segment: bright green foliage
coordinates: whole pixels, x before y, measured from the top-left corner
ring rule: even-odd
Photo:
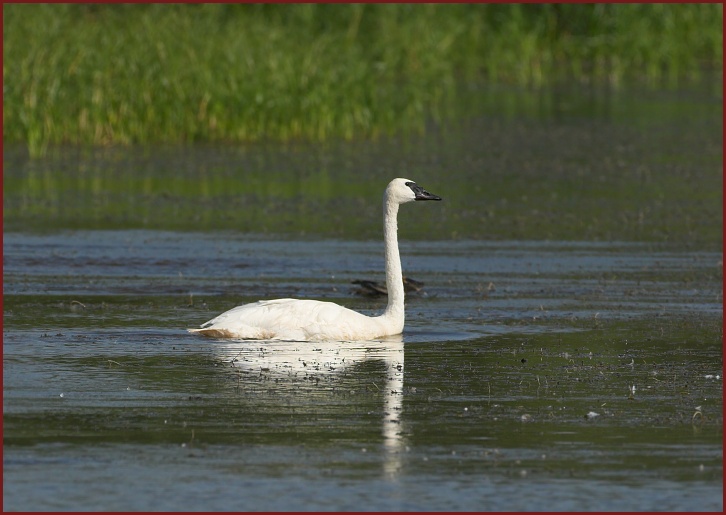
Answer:
[[[313,139],[369,137],[397,131],[422,131],[428,118],[441,119],[455,107],[457,85],[489,81],[536,85],[566,78],[580,81],[603,80],[615,84],[627,79],[675,81],[697,75],[702,68],[722,68],[722,4],[464,4],[460,5],[376,4],[299,4],[293,5],[199,4],[4,4],[4,140],[27,143],[32,155],[42,155],[49,144],[68,143],[86,144]]]

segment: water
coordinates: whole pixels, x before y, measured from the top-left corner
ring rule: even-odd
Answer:
[[[589,510],[722,511],[723,402],[721,200],[718,144],[708,109],[673,109],[674,96],[663,94],[658,116],[615,106],[611,112],[662,129],[651,133],[630,131],[626,164],[603,160],[624,138],[599,109],[586,110],[587,119],[515,113],[497,120],[498,150],[481,150],[482,119],[453,134],[422,137],[398,148],[395,142],[236,149],[199,148],[85,152],[69,149],[43,161],[27,161],[18,149],[6,155],[3,310],[4,510],[319,510]],[[235,305],[264,298],[293,297],[330,300],[369,314],[380,313],[386,298],[360,294],[353,279],[383,281],[379,195],[388,177],[403,164],[416,165],[411,177],[446,200],[442,203],[403,206],[399,223],[404,274],[425,284],[421,291],[408,294],[405,334],[383,341],[338,343],[244,342],[202,338],[185,332]],[[589,158],[575,142],[583,126],[597,141]],[[687,95],[678,97],[690,107],[700,102]]]
[[[133,231],[74,231],[47,235],[5,234],[4,401],[5,509],[183,510],[370,509],[537,510],[547,498],[548,509],[718,509],[721,504],[722,414],[721,294],[716,253],[653,252],[640,244],[500,242],[403,242],[403,265],[411,277],[426,280],[422,292],[409,295],[407,327],[403,337],[380,342],[333,344],[242,342],[203,339],[183,331],[238,303],[287,293],[336,301],[371,314],[383,307],[384,299],[359,296],[350,281],[357,278],[380,280],[381,244],[373,241],[302,240],[286,242],[245,235]]]

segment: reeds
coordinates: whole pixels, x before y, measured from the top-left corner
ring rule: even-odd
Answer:
[[[263,4],[5,4],[4,9],[4,141],[27,143],[31,155],[42,155],[49,144],[70,143],[91,145],[169,142],[278,140],[374,137],[382,133],[423,130],[427,118],[442,118],[455,109],[457,84],[490,81],[532,86],[566,78],[582,81],[679,80],[697,75],[703,67],[722,68],[722,4],[441,4],[305,4],[285,5]]]

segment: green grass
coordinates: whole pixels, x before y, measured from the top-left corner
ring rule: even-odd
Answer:
[[[290,5],[204,4],[200,5],[132,4],[4,4],[4,140],[26,143],[32,156],[42,155],[49,145],[68,143],[89,145],[210,141],[241,141],[375,137],[387,133],[424,130],[427,119],[443,119],[457,113],[456,90],[463,83],[495,82],[534,86],[558,80],[605,81],[616,85],[627,80],[675,82],[695,78],[704,69],[722,69],[722,4],[468,4],[464,5],[372,4],[300,4]]]

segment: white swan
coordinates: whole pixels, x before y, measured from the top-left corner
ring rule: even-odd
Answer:
[[[383,204],[386,284],[389,295],[385,312],[381,316],[370,317],[333,303],[313,300],[285,299],[262,301],[238,306],[205,323],[198,329],[188,329],[191,332],[213,337],[251,339],[270,339],[304,341],[336,340],[343,341],[366,340],[400,334],[404,326],[404,290],[397,235],[397,217],[399,205],[412,201],[441,200],[439,196],[431,194],[411,180],[398,178],[391,181],[384,192]]]

